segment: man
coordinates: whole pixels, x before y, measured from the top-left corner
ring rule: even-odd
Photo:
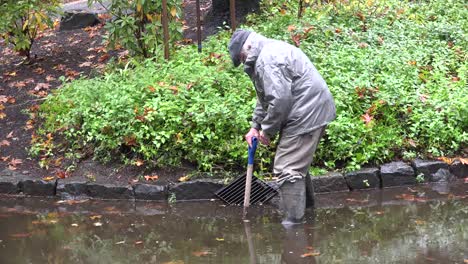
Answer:
[[[287,225],[302,222],[306,204],[306,193],[305,180],[317,146],[326,127],[336,116],[334,100],[325,82],[307,56],[299,49],[287,43],[281,41],[270,39],[253,32],[245,30],[237,30],[232,36],[229,46],[229,50],[232,61],[236,67],[243,63],[245,71],[251,79],[255,87],[257,96],[257,103],[254,111],[250,131],[244,136],[250,146],[252,137],[257,137],[262,144],[269,145],[272,137],[279,133],[279,139],[274,162],[274,172],[283,183],[280,189],[281,201],[281,206],[285,216],[283,224]]]

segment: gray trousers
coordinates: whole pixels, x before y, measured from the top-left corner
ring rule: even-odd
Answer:
[[[285,217],[283,224],[287,225],[297,223],[301,221],[305,213],[305,209],[307,200],[306,189],[306,177],[313,159],[314,154],[326,127],[326,125],[307,134],[290,137],[281,136],[277,148],[275,157],[273,170],[276,175],[281,178],[286,177],[292,177],[296,178],[293,182],[289,181],[285,181],[279,190],[281,200],[280,207]]]
[[[326,127],[321,127],[307,134],[290,137],[281,136],[276,151],[276,155],[275,155],[273,172],[280,177],[283,177],[291,175],[297,175],[306,176],[313,160],[313,157],[319,142],[324,132]]]

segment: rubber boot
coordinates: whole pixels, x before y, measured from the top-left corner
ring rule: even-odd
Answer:
[[[306,185],[306,206],[307,208],[314,207],[315,202],[314,195],[314,190],[311,177],[307,172],[305,183]]]
[[[280,196],[280,207],[282,211],[284,217],[282,223],[285,227],[286,226],[303,223],[304,213],[305,215],[306,200],[306,196],[305,179],[304,178],[300,179],[297,179],[293,182],[285,181],[279,190]]]

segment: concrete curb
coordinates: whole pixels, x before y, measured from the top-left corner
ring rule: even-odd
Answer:
[[[57,197],[63,199],[102,199],[137,200],[168,201],[207,200],[216,199],[215,192],[224,186],[223,180],[209,179],[201,179],[173,184],[153,184],[137,183],[133,185],[125,184],[103,184],[78,180],[71,178],[48,181],[31,177],[22,173],[6,169],[0,172],[0,194]],[[393,162],[385,164],[379,167],[367,168],[345,174],[337,173],[331,173],[321,176],[309,176],[315,193],[332,193],[347,192],[355,190],[361,190],[415,185],[430,182],[449,182],[458,179],[468,178],[468,166],[457,161],[450,165],[436,161],[428,161],[416,160],[409,164],[402,162]]]

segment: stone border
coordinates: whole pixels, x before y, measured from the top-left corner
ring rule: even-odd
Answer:
[[[223,180],[203,179],[164,185],[137,183],[133,185],[102,184],[76,180],[71,178],[46,181],[28,176],[15,171],[5,170],[0,172],[0,194],[57,197],[63,199],[102,199],[147,200],[160,201],[175,200],[179,201],[216,199],[215,192],[224,186]],[[416,160],[409,164],[400,161],[384,164],[378,168],[365,168],[357,171],[346,173],[331,173],[321,176],[310,176],[310,181],[315,193],[349,192],[350,191],[392,187],[399,186],[410,186],[423,183],[434,182],[450,182],[459,179],[468,178],[468,166],[458,161],[449,165],[440,161]]]

